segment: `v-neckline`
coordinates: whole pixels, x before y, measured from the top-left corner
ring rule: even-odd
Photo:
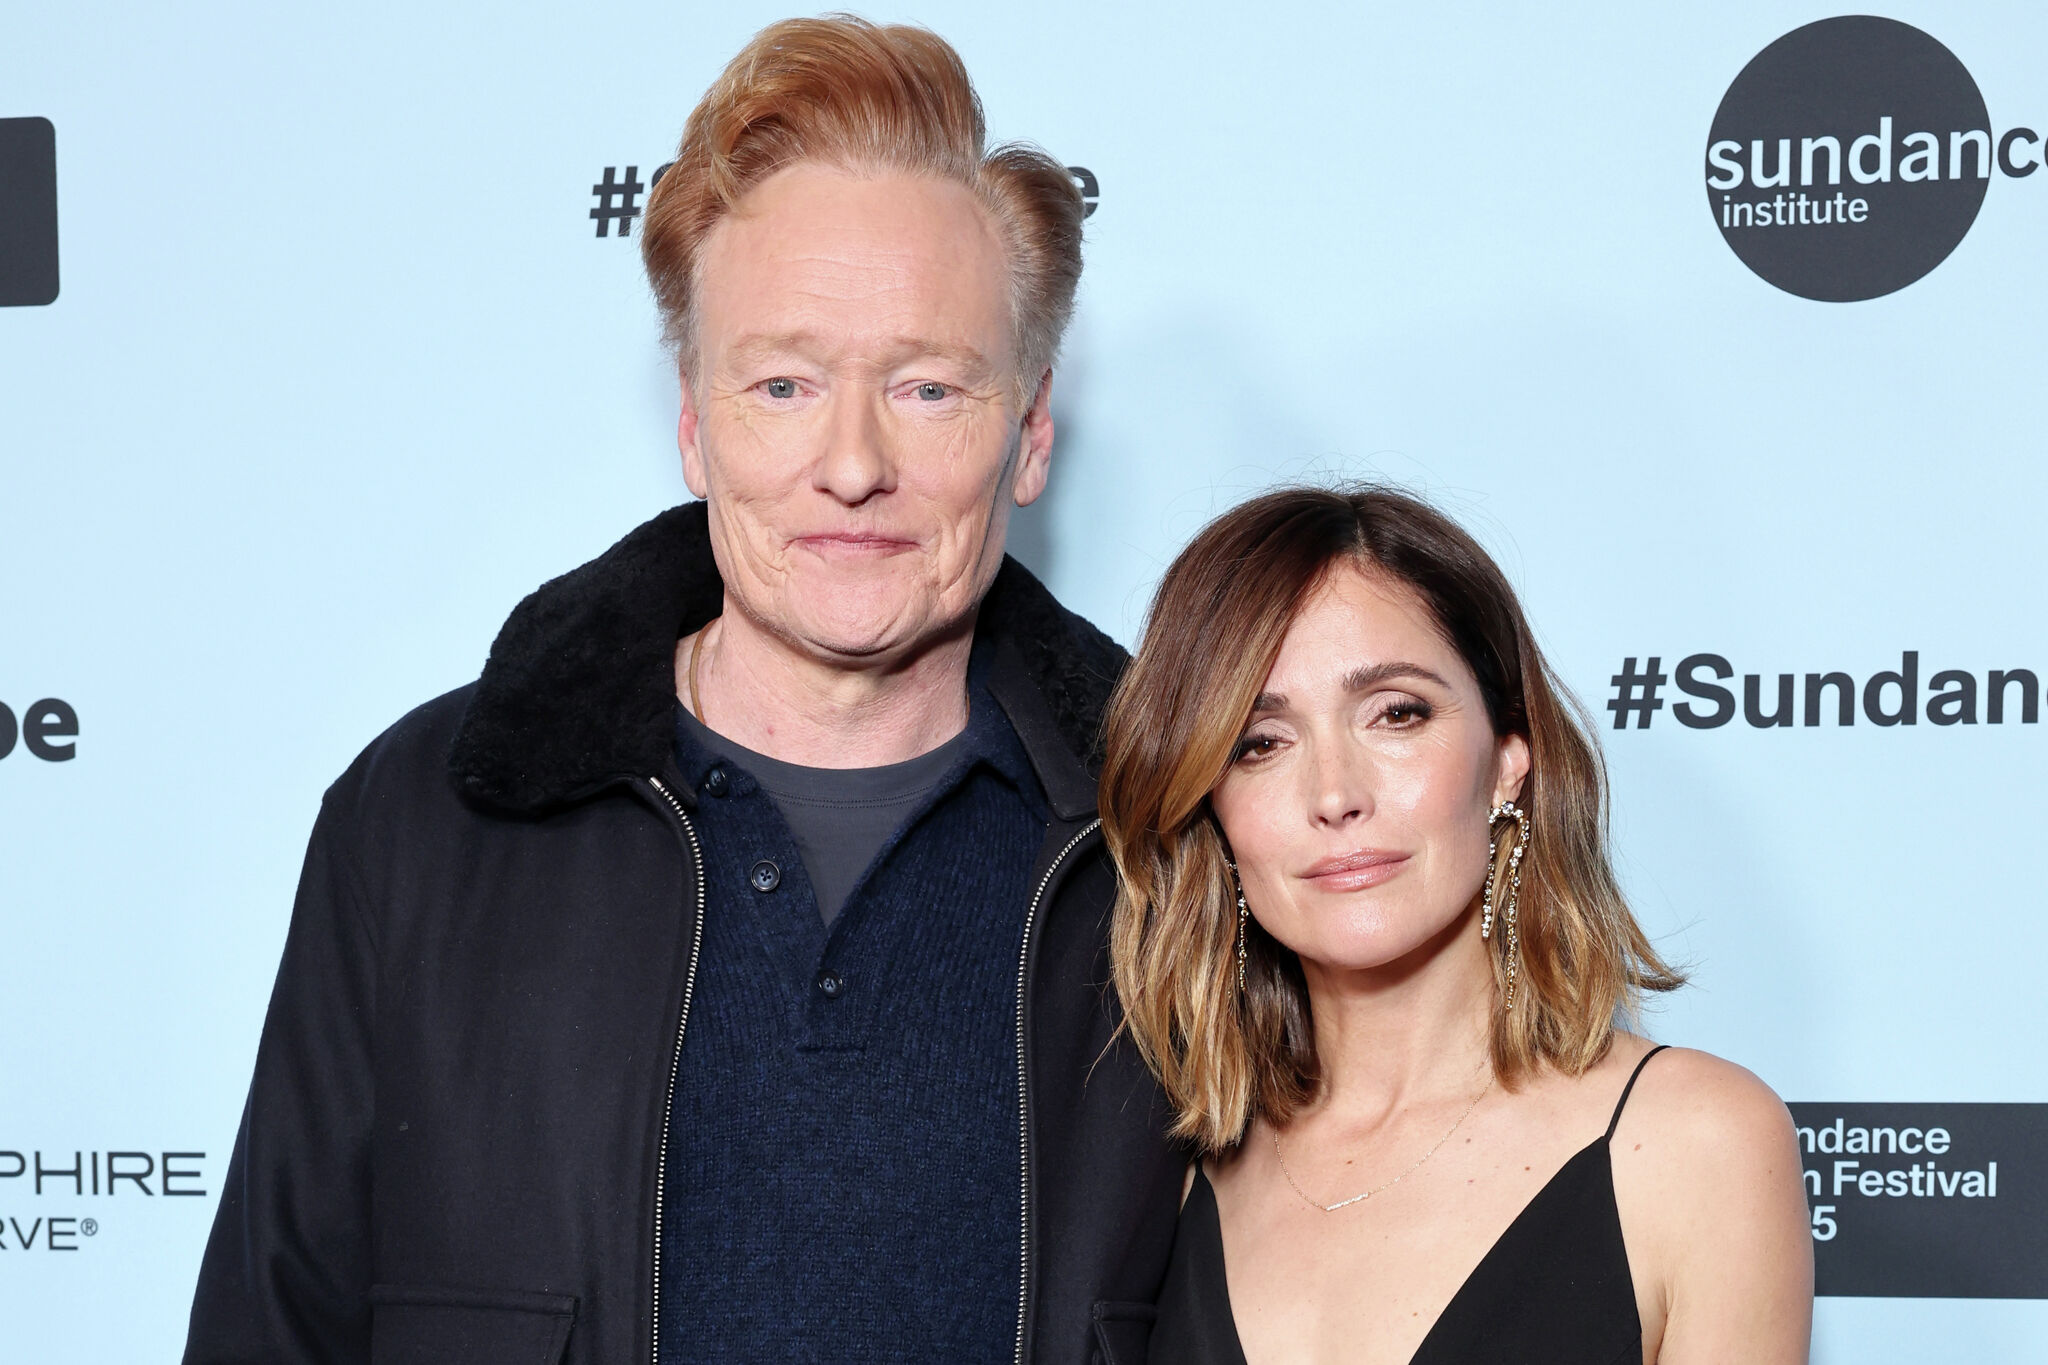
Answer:
[[[1410,1357],[1408,1365],[1422,1359],[1443,1326],[1508,1240],[1564,1176],[1597,1151],[1606,1154],[1610,1135],[1604,1133],[1573,1154],[1522,1207],[1488,1248],[1440,1311]],[[1229,1314],[1232,1339],[1236,1346],[1239,1363],[1248,1365],[1236,1324],[1234,1306],[1230,1301],[1228,1281],[1228,1257],[1222,1245],[1220,1207],[1216,1207],[1213,1186],[1209,1184],[1205,1169],[1198,1163],[1196,1176],[1208,1189],[1208,1196],[1217,1213],[1218,1254],[1223,1266],[1224,1305]]]

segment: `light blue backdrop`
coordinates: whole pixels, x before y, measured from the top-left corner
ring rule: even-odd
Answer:
[[[1725,654],[1740,672],[1879,671],[1918,649],[1923,671],[2048,666],[2039,588],[2048,180],[1999,179],[1955,256],[1900,294],[1857,305],[1812,304],[1763,284],[1720,241],[1700,181],[1707,126],[1729,81],[1771,39],[1828,11],[1777,3],[1640,6],[1046,4],[935,4],[874,14],[929,23],[961,47],[1000,137],[1028,136],[1100,178],[1079,315],[1057,382],[1055,490],[1017,528],[1017,546],[1065,600],[1129,643],[1164,562],[1208,515],[1281,475],[1383,474],[1432,494],[1481,533],[1517,580],[1555,661],[1600,718],[1615,781],[1617,851],[1643,920],[1697,980],[1652,1022],[1656,1034],[1744,1061],[1789,1099],[2030,1101],[2048,1098],[2038,1023],[2040,725],[1789,730],[1606,729],[1608,681],[1625,656]],[[763,5],[193,4],[16,6],[0,56],[0,117],[43,115],[58,130],[63,290],[52,307],[0,309],[0,703],[63,697],[82,717],[76,760],[0,759],[0,1151],[198,1151],[210,1195],[223,1177],[305,837],[323,788],[376,732],[418,701],[472,678],[511,604],[684,493],[673,447],[674,396],[633,240],[594,238],[589,188],[607,165],[662,163],[706,81],[775,9]],[[0,1253],[0,1354],[41,1365],[174,1359],[213,1199],[31,1197],[21,1179],[0,1181],[0,1218],[92,1215],[101,1229],[74,1253]],[[1823,1300],[1815,1358],[1828,1363],[2048,1357],[2048,1306],[2035,1301]],[[1885,8],[1943,40],[1976,76],[1997,127],[2048,121],[2048,10],[2008,3]]]

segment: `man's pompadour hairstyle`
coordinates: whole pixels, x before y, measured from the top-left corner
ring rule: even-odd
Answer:
[[[688,371],[694,367],[696,273],[702,245],[713,228],[752,188],[785,167],[814,160],[859,173],[900,171],[952,180],[976,192],[1005,246],[1010,267],[1014,354],[1026,400],[1052,362],[1069,319],[1081,269],[1082,198],[1067,169],[1039,148],[1012,142],[987,151],[984,113],[964,65],[952,47],[928,29],[877,25],[851,15],[781,21],[764,29],[728,64],[689,117],[677,154],[650,196],[643,221],[642,256],[664,321],[664,336]]]

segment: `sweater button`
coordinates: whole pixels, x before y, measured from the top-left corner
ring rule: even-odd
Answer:
[[[844,992],[846,984],[842,977],[828,971],[820,974],[816,982],[817,989],[829,999],[836,999]]]
[[[749,878],[751,884],[758,892],[768,893],[773,891],[779,886],[781,875],[779,867],[773,861],[763,860],[756,863],[751,870]]]
[[[706,793],[714,797],[721,796],[726,792],[729,782],[726,770],[721,766],[713,766],[703,780],[703,788]]]

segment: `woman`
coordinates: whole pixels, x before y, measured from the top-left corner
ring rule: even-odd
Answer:
[[[1658,1048],[1623,1027],[1640,993],[1679,987],[1623,903],[1604,848],[1604,770],[1583,718],[1542,658],[1505,576],[1468,534],[1412,497],[1373,489],[1280,491],[1238,507],[1207,527],[1169,569],[1108,721],[1102,812],[1123,885],[1113,929],[1113,970],[1131,1032],[1176,1108],[1177,1132],[1197,1149],[1149,1357],[1166,1365],[1615,1362],[1802,1362],[1810,1333],[1812,1262],[1800,1159],[1785,1107],[1748,1071],[1700,1052]]]

